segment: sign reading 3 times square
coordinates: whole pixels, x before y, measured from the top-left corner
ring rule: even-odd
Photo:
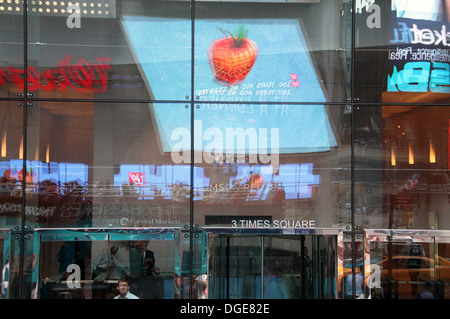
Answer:
[[[251,220],[253,219],[235,219],[231,221],[231,226],[234,228],[278,228],[282,229],[289,228],[303,228],[308,229],[315,228],[315,224],[316,224],[315,220],[291,220],[285,219],[279,220],[259,219]]]

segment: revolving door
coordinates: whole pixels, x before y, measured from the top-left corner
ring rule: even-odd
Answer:
[[[292,229],[288,230],[276,229],[269,230],[217,228],[213,229],[204,229],[207,259],[208,298],[219,299],[330,299],[341,298],[338,294],[338,280],[342,267],[342,231],[333,229]]]

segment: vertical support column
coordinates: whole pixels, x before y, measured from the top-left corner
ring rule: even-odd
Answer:
[[[264,236],[261,236],[261,299],[264,299]]]
[[[226,236],[226,270],[225,268],[226,276],[226,299],[229,299],[230,295],[230,240],[229,236]]]
[[[307,282],[306,277],[307,275],[305,267],[305,240],[305,236],[301,234],[300,241],[300,258],[301,258],[300,262],[301,280],[301,298],[304,299],[306,295],[306,288]]]

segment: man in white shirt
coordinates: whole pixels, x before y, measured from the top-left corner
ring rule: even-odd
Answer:
[[[364,282],[364,278],[362,274],[361,267],[360,268],[356,270],[360,270],[355,274],[355,287],[356,291],[355,292],[356,298],[360,299],[364,298],[363,290]],[[349,274],[345,280],[345,288],[346,298],[352,298],[353,294],[353,289],[352,285],[353,279],[353,275]]]
[[[94,265],[93,280],[105,280],[109,278],[110,274],[114,271],[115,267],[117,267],[121,270],[127,275],[129,275],[130,271],[128,266],[121,263],[118,259],[116,255],[119,249],[119,245],[114,245],[104,251],[96,257],[93,267]]]
[[[140,298],[133,294],[129,292],[130,287],[129,286],[127,281],[125,280],[119,280],[117,287],[117,289],[119,292],[119,294],[113,299],[140,299]]]

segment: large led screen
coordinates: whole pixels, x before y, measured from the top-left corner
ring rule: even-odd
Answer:
[[[159,100],[166,100],[183,99],[190,96],[191,90],[191,21],[184,19],[165,19],[136,16],[123,16],[121,23],[123,32],[132,50],[136,64],[142,73],[142,77],[146,82],[150,97]]]
[[[254,104],[219,104],[228,101],[281,102],[297,102],[301,101],[326,102],[326,95],[319,81],[307,44],[300,21],[292,19],[272,19],[268,20],[195,20],[194,81],[196,99],[200,101],[215,101],[219,103],[201,104],[196,108],[193,131],[195,137],[193,151],[227,154],[260,154],[266,152],[280,154],[324,152],[338,145],[324,105]],[[184,89],[187,74],[181,74],[191,62],[185,51],[167,50],[168,47],[176,48],[186,45],[186,28],[192,27],[184,20],[134,16],[122,16],[123,28],[148,86],[155,99],[171,99]],[[191,150],[191,128],[185,120],[170,113],[168,105],[155,103],[149,106],[156,122],[163,153]],[[166,30],[180,30],[178,36],[173,34],[168,35]],[[241,143],[242,138],[250,139],[247,144]],[[167,80],[172,84],[167,87]]]
[[[257,165],[255,166],[234,164],[222,167],[222,171],[226,169],[229,175],[227,183],[221,184],[214,184],[203,167],[194,167],[194,200],[199,200],[204,199],[211,191],[227,193],[232,189],[233,185],[249,179],[252,174],[256,174],[261,177],[264,182],[272,184],[272,187],[263,187],[253,190],[261,196],[249,196],[244,200],[251,201],[257,198],[260,200],[266,200],[273,186],[277,184],[282,185],[285,192],[285,199],[312,198],[312,188],[320,185],[320,175],[314,174],[313,167],[313,163],[291,164],[281,164],[279,168],[279,173],[274,176],[272,167]],[[182,184],[188,188],[190,184],[190,173],[191,167],[188,165],[138,165],[122,164],[118,173],[114,175],[114,185],[122,186],[122,192],[124,192],[123,186],[134,185],[135,187],[134,192],[139,194],[141,199],[152,200],[157,198],[166,199],[178,199],[175,186]],[[181,199],[185,200],[191,195],[188,190],[182,194]]]
[[[326,97],[308,49],[307,41],[299,19],[257,19],[251,20],[195,20],[194,59],[194,90],[195,98],[200,101],[244,101],[267,102],[326,102]],[[185,71],[191,69],[191,54],[189,50],[190,22],[183,19],[170,19],[135,16],[122,16],[123,29],[150,89],[155,99],[170,99],[186,91],[186,85],[191,79]]]
[[[195,22],[195,94],[200,100],[217,101],[299,102],[325,102],[326,98],[310,55],[304,33],[299,20],[289,19],[259,19],[257,20],[199,20]]]

